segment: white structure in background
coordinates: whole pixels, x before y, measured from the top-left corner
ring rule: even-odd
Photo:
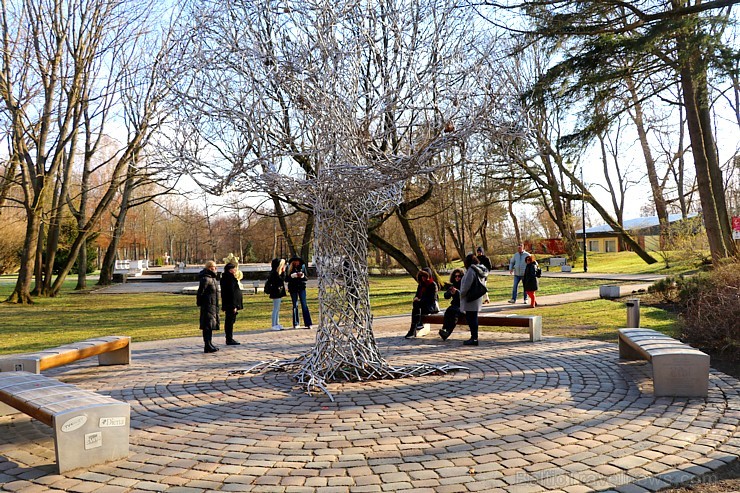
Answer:
[[[114,274],[125,274],[132,277],[139,277],[143,275],[144,271],[149,268],[149,262],[147,258],[143,260],[137,260],[133,261],[129,260],[116,260],[114,267]]]

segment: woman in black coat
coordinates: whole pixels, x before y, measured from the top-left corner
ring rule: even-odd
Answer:
[[[233,330],[235,321],[239,310],[243,309],[243,299],[242,292],[235,274],[236,270],[236,266],[230,263],[225,266],[220,282],[221,292],[222,308],[225,314],[225,336],[227,345],[239,345],[240,343],[233,339]]]
[[[405,337],[407,339],[415,338],[418,330],[422,327],[421,320],[422,315],[437,313],[439,310],[437,302],[437,285],[429,268],[424,268],[417,273],[417,279],[418,285],[412,306],[411,326]]]
[[[212,332],[219,329],[219,305],[218,288],[215,262],[209,260],[205,265],[203,270],[199,274],[199,286],[196,298],[197,304],[200,308],[200,328],[203,334],[204,348],[204,353],[212,353],[219,350],[212,343]]]
[[[299,323],[299,313],[298,305],[299,301],[305,328],[310,330],[312,325],[312,321],[306,299],[307,271],[305,264],[302,258],[295,256],[289,260],[289,266],[287,274],[287,278],[288,290],[291,296],[293,316],[293,329],[297,328]]]
[[[530,255],[525,259],[526,265],[523,280],[523,288],[526,295],[530,301],[530,306],[533,308],[537,306],[534,292],[538,290],[537,266],[534,257]]]
[[[461,282],[465,271],[461,268],[455,268],[450,275],[450,283],[444,294],[444,299],[451,299],[451,305],[445,310],[443,326],[438,332],[441,338],[445,340],[451,335],[457,323],[459,315],[462,313],[460,309],[460,292]]]

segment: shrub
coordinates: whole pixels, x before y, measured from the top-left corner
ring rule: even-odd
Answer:
[[[740,361],[740,262],[736,261],[718,267],[710,273],[698,275],[687,279],[679,293],[682,333],[683,339],[695,346],[725,354],[735,361]]]

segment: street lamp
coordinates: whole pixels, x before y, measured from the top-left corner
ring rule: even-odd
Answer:
[[[582,200],[582,224],[583,246],[583,268],[584,272],[588,272],[587,255],[587,240],[585,222],[585,185],[583,179],[583,171],[581,168],[581,178]]]

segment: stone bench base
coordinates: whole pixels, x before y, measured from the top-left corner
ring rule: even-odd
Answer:
[[[710,359],[708,355],[692,347],[654,330],[639,328],[623,328],[618,330],[619,338],[619,354],[621,359],[632,360],[649,360],[652,365],[654,392],[657,396],[706,397],[708,393],[708,382]]]
[[[505,326],[529,328],[529,333],[530,341],[534,342],[542,340],[542,320],[541,316],[522,316],[513,314],[509,315],[483,315],[479,313],[478,321],[480,326]],[[420,320],[424,325],[426,331],[417,331],[417,336],[422,336],[428,334],[430,330],[428,326],[431,324],[443,325],[444,321],[444,314],[436,314],[434,315],[423,315]],[[458,318],[458,325],[467,325],[467,321],[463,313]]]
[[[60,473],[70,470],[128,457],[129,451],[130,405],[96,393],[40,375],[20,371],[4,374],[0,380],[0,415],[22,412],[51,427],[54,435],[56,462]]]

